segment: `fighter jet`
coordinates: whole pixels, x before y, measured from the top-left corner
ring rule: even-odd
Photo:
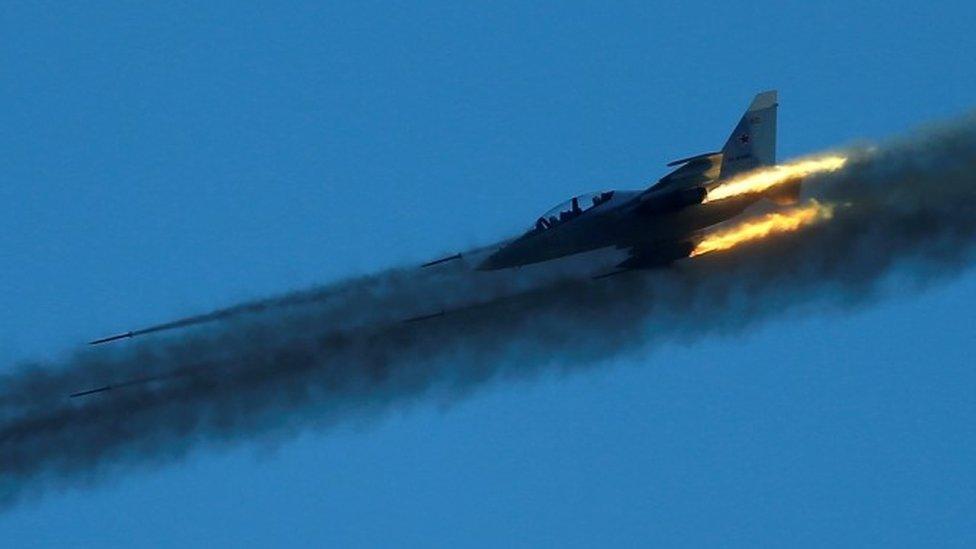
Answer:
[[[661,267],[691,255],[698,235],[707,228],[737,216],[755,202],[767,197],[779,204],[794,203],[799,197],[799,181],[779,186],[764,194],[747,194],[714,201],[706,201],[709,190],[737,175],[764,166],[775,165],[776,155],[777,91],[767,91],[756,95],[720,151],[696,155],[671,162],[667,166],[676,168],[645,190],[605,190],[575,196],[540,215],[522,235],[504,243],[475,267],[481,270],[494,270],[524,266],[603,248],[614,247],[628,252],[628,257],[617,265],[619,271]],[[461,258],[461,253],[424,264],[425,267]]]

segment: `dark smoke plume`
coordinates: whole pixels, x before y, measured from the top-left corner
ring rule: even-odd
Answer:
[[[424,397],[451,400],[492,381],[530,377],[548,368],[570,369],[603,364],[608,358],[650,350],[663,341],[691,342],[713,333],[733,333],[775,316],[862,306],[882,296],[892,276],[916,289],[958,273],[972,264],[976,231],[976,118],[970,117],[948,126],[914,134],[910,140],[843,151],[850,159],[844,170],[807,180],[805,194],[838,205],[830,222],[681,262],[669,270],[627,274],[595,281],[582,261],[568,261],[544,269],[478,274],[452,264],[430,270],[393,270],[370,277],[230,308],[195,319],[206,323],[184,333],[135,341],[115,348],[87,350],[60,364],[23,365],[0,379],[0,501],[10,505],[26,494],[88,482],[127,468],[176,460],[198,448],[233,443],[259,435],[285,435],[309,428],[322,428]],[[112,383],[117,389],[79,399],[66,398],[71,392]],[[444,310],[450,313],[421,322],[403,323],[401,319]]]

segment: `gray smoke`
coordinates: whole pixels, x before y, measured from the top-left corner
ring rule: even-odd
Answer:
[[[544,269],[475,274],[455,264],[428,270],[395,270],[326,287],[250,303],[187,320],[203,325],[184,333],[83,352],[60,364],[26,364],[0,379],[0,502],[11,505],[24,494],[89,482],[128,468],[170,462],[203,447],[234,443],[256,436],[281,436],[377,413],[422,397],[451,401],[489,382],[531,376],[550,368],[569,369],[597,365],[612,357],[646,351],[665,341],[691,342],[716,333],[731,333],[776,316],[863,306],[882,296],[893,275],[912,290],[957,274],[973,262],[976,209],[976,118],[968,117],[950,125],[914,133],[909,140],[845,150],[851,160],[843,170],[808,180],[804,193],[821,201],[840,204],[831,221],[722,252],[680,262],[672,269],[593,280],[583,261],[568,261]],[[130,380],[141,383],[81,399],[67,399],[67,395],[84,388]],[[403,323],[404,318],[445,310],[450,313],[423,322]]]

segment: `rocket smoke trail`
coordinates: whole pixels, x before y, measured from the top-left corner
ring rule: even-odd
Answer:
[[[395,270],[310,291],[238,306],[197,318],[207,323],[195,330],[165,338],[141,340],[117,348],[86,350],[59,364],[21,366],[0,379],[0,502],[13,505],[23,494],[75,485],[139,465],[175,460],[198,448],[234,443],[250,437],[319,428],[425,397],[453,400],[489,382],[532,376],[546,369],[595,366],[612,357],[652,350],[656,344],[739,330],[784,313],[859,307],[883,295],[884,282],[894,273],[920,284],[955,275],[973,263],[976,238],[976,117],[968,117],[947,126],[913,134],[909,140],[847,150],[844,168],[806,180],[803,192],[835,207],[829,220],[681,262],[670,269],[591,280],[591,272],[572,261],[534,272],[472,273],[454,266],[424,271]],[[119,389],[81,399],[68,399],[67,394],[107,383]],[[474,304],[422,322],[404,323],[403,318],[455,308],[459,304]]]

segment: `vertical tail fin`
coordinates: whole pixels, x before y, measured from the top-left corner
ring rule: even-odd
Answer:
[[[762,166],[775,164],[776,152],[777,91],[773,90],[757,94],[738,123],[722,150],[723,155],[719,178],[726,179],[740,173]]]

